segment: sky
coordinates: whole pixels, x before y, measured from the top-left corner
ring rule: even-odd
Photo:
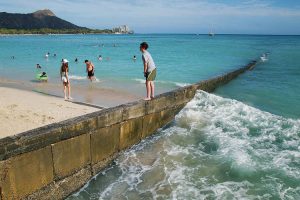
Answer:
[[[21,13],[29,13],[43,9],[50,9],[59,17],[77,25],[90,28],[105,29],[110,29],[125,24],[131,28],[137,33],[191,33],[206,34],[211,30],[217,34],[258,34],[291,35],[300,35],[300,0],[25,0],[0,0],[0,12]]]

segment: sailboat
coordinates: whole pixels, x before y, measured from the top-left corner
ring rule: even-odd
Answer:
[[[212,26],[211,29],[209,33],[207,34],[212,37],[215,35],[213,31],[212,30]]]

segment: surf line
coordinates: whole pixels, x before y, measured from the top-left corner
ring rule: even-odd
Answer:
[[[85,102],[75,101],[67,101],[69,102],[80,105],[83,105],[95,108],[102,109],[108,108],[103,106],[98,105]],[[49,96],[61,98],[63,97],[58,95],[47,93],[42,91],[34,90],[36,89],[32,90],[34,92]]]

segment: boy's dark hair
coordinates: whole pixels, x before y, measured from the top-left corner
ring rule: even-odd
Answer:
[[[85,63],[89,61],[87,60],[85,60]]]
[[[141,47],[147,50],[149,46],[146,42],[142,42],[140,45],[140,47]]]

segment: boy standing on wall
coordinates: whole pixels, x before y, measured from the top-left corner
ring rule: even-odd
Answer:
[[[142,58],[144,66],[144,76],[146,79],[146,89],[147,95],[145,99],[143,100],[152,100],[150,99],[154,98],[154,81],[156,77],[156,67],[151,55],[147,50],[149,46],[148,45],[146,42],[144,42],[140,44],[140,50],[142,53]]]

